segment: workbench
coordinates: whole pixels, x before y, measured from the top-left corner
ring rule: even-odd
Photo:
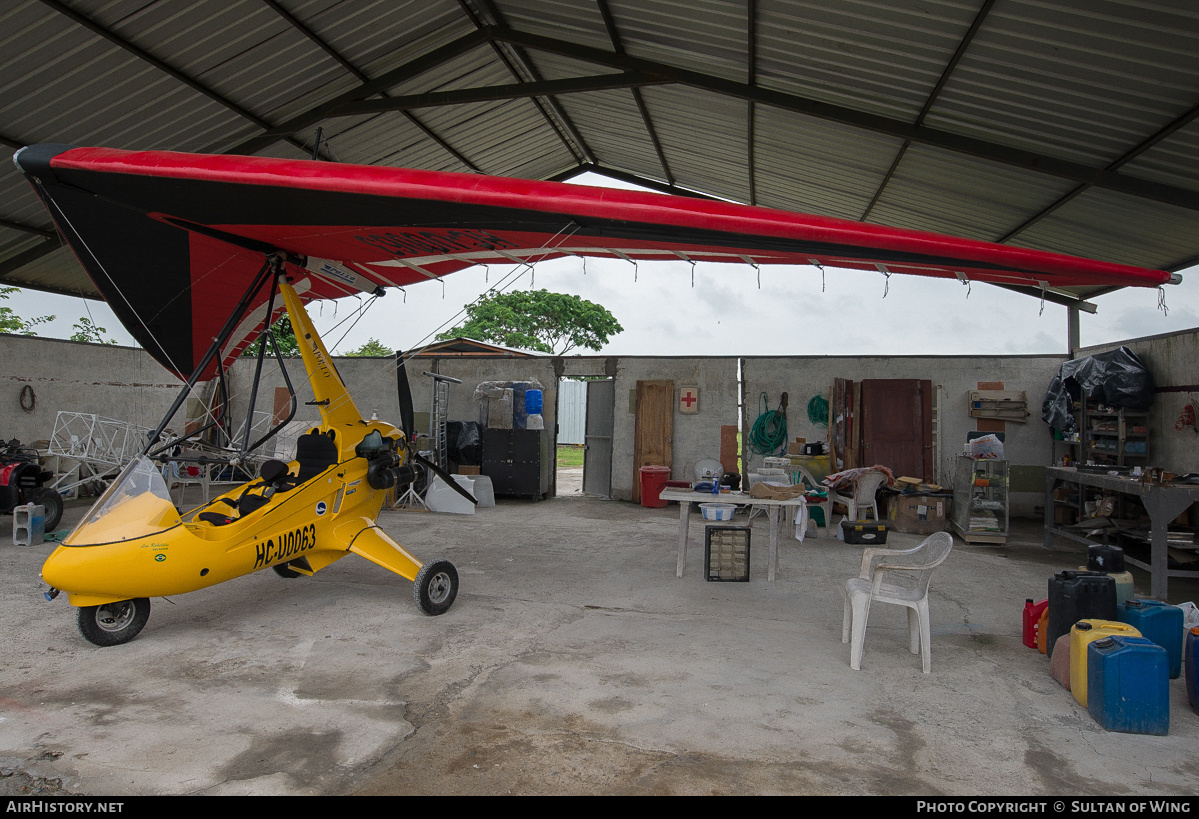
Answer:
[[[1055,537],[1062,537],[1081,543],[1090,544],[1096,542],[1078,530],[1059,525],[1055,520],[1055,489],[1063,485],[1076,485],[1081,499],[1083,495],[1083,487],[1092,487],[1116,494],[1134,496],[1140,500],[1150,518],[1150,559],[1149,563],[1125,555],[1125,562],[1150,572],[1151,597],[1167,602],[1168,577],[1199,577],[1199,571],[1168,569],[1168,524],[1199,499],[1199,486],[1164,486],[1144,483],[1141,479],[1100,473],[1082,472],[1072,467],[1054,467],[1046,469],[1045,488],[1044,548],[1052,550]]]
[[[728,503],[740,506],[760,506],[766,509],[770,525],[768,581],[773,582],[777,573],[778,557],[779,510],[785,507],[793,508],[807,503],[803,496],[785,500],[774,500],[754,498],[742,493],[723,493],[715,495],[709,492],[696,492],[688,489],[676,488],[664,488],[659,496],[662,500],[677,501],[680,506],[679,543],[676,576],[682,578],[685,566],[691,504],[710,503]],[[715,524],[719,521],[706,521]]]

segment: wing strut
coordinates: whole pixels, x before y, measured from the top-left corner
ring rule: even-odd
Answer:
[[[287,419],[281,424],[277,425],[251,447],[249,443],[250,428],[265,349],[265,340],[260,345],[245,434],[243,440],[242,455],[259,446],[275,434],[294,416],[297,406],[295,393],[273,333],[269,326],[279,279],[282,274],[284,261],[281,255],[272,252],[267,258],[218,334],[187,380],[185,385],[157,428],[150,434],[141,454],[151,458],[168,447],[173,447],[181,441],[196,436],[213,425],[207,425],[154,450],[167,426],[191,393],[194,387],[213,360],[218,358],[229,338],[246,315],[261,289],[271,282],[271,291],[263,336],[269,339],[276,357],[280,361],[284,379],[291,394],[291,410]]]

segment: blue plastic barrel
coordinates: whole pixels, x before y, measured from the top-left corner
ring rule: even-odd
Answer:
[[[536,389],[530,389],[525,391],[524,395],[525,401],[525,410],[528,415],[541,414],[543,406],[543,395],[542,390]]]
[[[1142,636],[1165,649],[1169,660],[1169,677],[1174,679],[1180,676],[1182,664],[1183,642],[1183,613],[1181,608],[1152,599],[1135,598],[1117,606],[1117,619],[1136,628]]]
[[[1165,649],[1144,638],[1114,636],[1089,643],[1087,668],[1088,682],[1087,708],[1094,719],[1105,729],[1111,731],[1157,735],[1167,735],[1169,728],[1169,689],[1168,660]]]

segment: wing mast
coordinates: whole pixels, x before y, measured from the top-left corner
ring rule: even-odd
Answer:
[[[363,419],[312,322],[299,296],[289,283],[282,281],[280,287],[315,397],[314,403],[320,408],[323,427],[335,429],[358,425]],[[339,436],[342,446],[346,445],[347,436]],[[341,456],[348,457],[344,451]]]

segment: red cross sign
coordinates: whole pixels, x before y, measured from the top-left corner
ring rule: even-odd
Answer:
[[[679,411],[682,414],[698,414],[699,391],[697,386],[685,386],[680,388]]]

